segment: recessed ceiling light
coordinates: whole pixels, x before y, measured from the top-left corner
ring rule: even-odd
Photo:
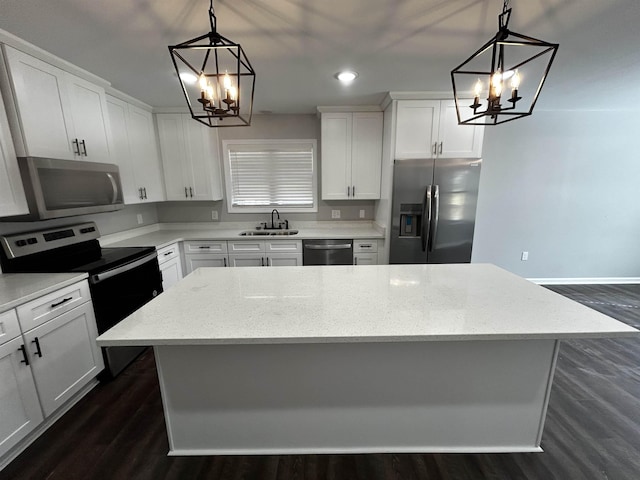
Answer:
[[[345,84],[349,84],[355,80],[358,76],[358,73],[353,71],[344,71],[340,72],[338,72],[335,76],[341,83]]]
[[[198,78],[193,74],[189,72],[180,72],[180,77],[185,83],[190,84],[194,84],[197,82]]]

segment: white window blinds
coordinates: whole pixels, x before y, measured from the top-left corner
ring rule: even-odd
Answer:
[[[260,211],[260,207],[302,210],[315,209],[315,142],[307,141],[279,141],[275,143],[267,141],[253,141],[245,143],[238,141],[225,143],[227,166],[227,187],[229,206],[236,211]]]

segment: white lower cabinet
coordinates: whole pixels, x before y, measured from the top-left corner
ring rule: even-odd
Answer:
[[[373,239],[358,239],[354,241],[353,247],[354,255],[354,265],[378,265],[378,249],[377,240]]]
[[[229,254],[229,262],[230,266],[235,267],[258,267],[265,266],[265,258],[264,253],[259,253],[255,254]]]
[[[88,291],[88,284],[85,280],[53,292],[19,306],[15,309],[0,313],[0,360],[0,466],[6,454],[15,455],[14,447],[19,448],[22,440],[22,448],[35,439],[36,435],[27,436],[43,422],[54,422],[49,417],[77,394],[94,379],[104,366],[102,354],[96,343],[97,331],[93,307]]]
[[[267,255],[267,266],[302,266],[302,253],[272,253]]]
[[[92,302],[88,302],[33,329],[24,334],[24,339],[31,356],[31,366],[45,416],[49,415],[61,406],[100,372],[104,367],[102,354],[95,341],[97,334]]]
[[[23,338],[19,336],[0,346],[0,458],[39,425],[43,419],[43,414],[40,406],[30,365],[26,364],[27,354],[20,349],[24,347]]]
[[[162,277],[162,281],[163,291],[167,291],[173,285],[183,278],[183,272],[178,243],[176,243],[158,250],[158,258],[159,266]]]
[[[201,240],[203,241],[187,241],[183,242],[184,255],[185,259],[185,275],[189,274],[199,268],[208,267],[228,267],[227,246],[227,241]]]

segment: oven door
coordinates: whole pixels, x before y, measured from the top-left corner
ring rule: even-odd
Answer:
[[[89,281],[96,319],[98,333],[101,334],[141,307],[162,292],[162,279],[157,259],[157,254],[154,252],[149,255],[101,273],[90,275]],[[121,371],[143,351],[146,347],[110,347],[102,349],[105,360],[105,371],[108,377],[114,377]]]

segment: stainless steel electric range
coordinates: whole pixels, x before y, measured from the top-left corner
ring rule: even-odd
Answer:
[[[96,319],[98,333],[101,334],[162,292],[162,280],[155,247],[135,247],[101,248],[98,239],[100,235],[95,223],[90,222],[57,228],[0,236],[0,264],[4,273],[61,272],[87,272]],[[110,378],[118,374],[143,351],[145,347],[110,347],[102,349],[105,361],[105,372],[101,375],[102,379]]]

